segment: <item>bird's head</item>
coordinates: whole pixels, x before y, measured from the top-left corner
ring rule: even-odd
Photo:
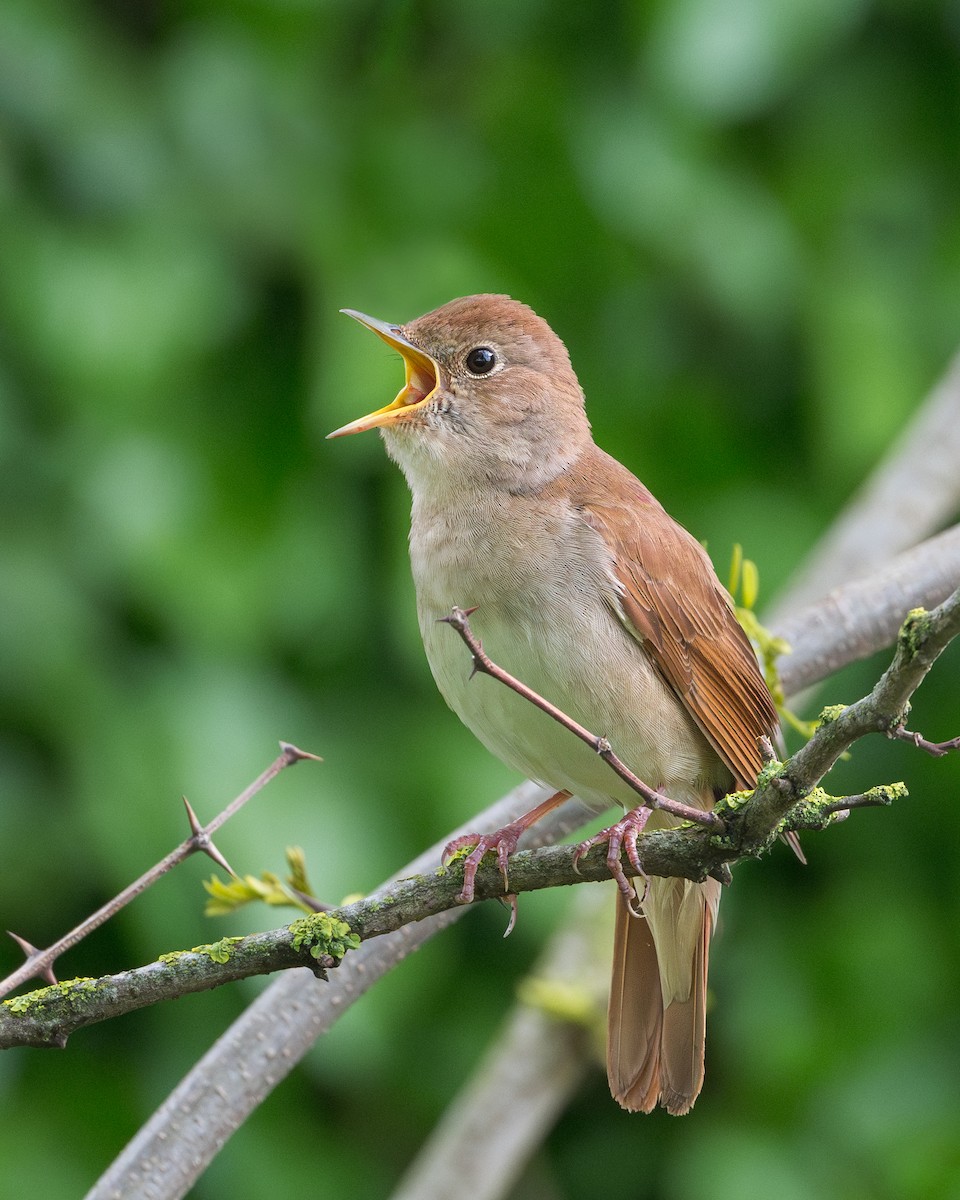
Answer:
[[[582,393],[564,344],[532,309],[503,295],[480,295],[457,299],[405,325],[391,325],[351,310],[342,310],[373,331],[404,358],[405,384],[392,403],[329,434],[331,438],[379,427],[391,456],[401,465],[411,486],[489,485],[527,491],[543,485],[576,460],[591,438]]]

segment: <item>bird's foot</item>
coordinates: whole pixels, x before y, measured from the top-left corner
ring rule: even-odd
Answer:
[[[520,819],[486,835],[466,834],[452,840],[445,846],[440,860],[445,866],[455,854],[466,847],[473,846],[471,853],[463,860],[464,866],[463,887],[458,897],[459,902],[466,904],[473,901],[475,893],[475,876],[484,856],[490,851],[494,851],[503,882],[505,893],[509,892],[507,865],[509,856],[516,851],[519,839],[528,826]]]
[[[520,837],[545,815],[569,798],[570,792],[562,790],[552,794],[532,809],[503,827],[487,835],[466,834],[449,841],[440,858],[444,866],[455,853],[469,846],[475,847],[464,861],[464,884],[458,899],[461,903],[470,903],[474,898],[476,873],[485,854],[491,850],[496,852],[497,864],[503,879],[505,893],[509,893],[507,867],[508,857],[516,851]],[[512,929],[516,916],[516,901],[512,901],[514,913],[508,932]]]
[[[652,810],[646,807],[640,806],[626,813],[622,819],[576,846],[574,857],[575,868],[583,855],[595,845],[605,843],[609,846],[606,858],[607,866],[631,912],[637,916],[642,915],[634,903],[640,904],[645,896],[649,881],[642,867],[637,844],[639,836],[643,831]],[[627,878],[621,863],[621,852],[625,848],[628,860],[643,881],[643,893],[638,897],[634,884]]]

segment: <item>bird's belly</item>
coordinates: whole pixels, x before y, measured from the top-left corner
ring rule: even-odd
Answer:
[[[719,761],[673,691],[664,682],[645,652],[596,594],[578,605],[568,593],[557,606],[550,595],[531,596],[529,603],[507,609],[493,601],[481,605],[470,621],[490,658],[596,734],[607,737],[615,751],[644,782],[677,798],[697,800],[718,770]],[[420,599],[421,630],[429,663],[439,688],[452,709],[490,751],[523,774],[552,788],[569,790],[599,811],[618,803],[633,808],[638,798],[593,750],[536,707],[488,675],[472,675],[470,654],[450,626],[436,620],[450,610],[425,603]]]

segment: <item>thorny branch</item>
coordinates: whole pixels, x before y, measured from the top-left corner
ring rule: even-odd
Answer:
[[[338,965],[342,955],[325,954],[319,964],[311,955],[316,943],[304,934],[342,921],[341,939],[352,936],[359,942],[394,932],[408,924],[459,906],[462,870],[442,868],[433,873],[403,879],[378,894],[269,932],[227,939],[186,952],[164,955],[161,960],[135,969],[99,979],[69,981],[0,1003],[0,1050],[19,1045],[62,1048],[76,1029],[159,1002],[249,977],[298,966],[309,966],[319,974]],[[762,847],[734,849],[725,838],[692,842],[684,833],[697,832],[687,825],[686,830],[657,831],[643,836],[643,865],[645,873],[702,879],[747,853],[759,853]],[[511,857],[509,885],[513,894],[610,879],[605,847],[597,845],[575,862],[576,847],[563,845],[521,852]],[[798,826],[806,830],[826,828],[837,810],[859,804],[888,804],[905,792],[900,784],[858,798],[811,797],[798,815]],[[502,898],[505,889],[497,866],[486,862],[476,875],[476,899]],[[632,877],[637,871],[625,862],[624,873]]]
[[[820,727],[807,745],[785,762],[769,761],[754,792],[732,794],[719,807],[725,832],[695,825],[646,833],[641,840],[644,873],[701,880],[709,874],[722,879],[733,862],[762,854],[783,831],[823,829],[854,807],[888,804],[906,793],[902,784],[875,788],[859,796],[832,798],[817,787],[823,776],[852,743],[871,731],[914,741],[904,726],[911,696],[945,647],[960,631],[960,589],[932,612],[913,611],[902,627],[893,661],[870,694],[849,707],[826,710]],[[0,1049],[15,1045],[62,1046],[73,1030],[172,995],[213,987],[229,980],[295,965],[311,965],[308,946],[316,940],[303,935],[313,922],[343,921],[342,939],[348,947],[457,906],[462,872],[458,869],[442,869],[433,874],[400,881],[375,896],[295,923],[287,928],[221,943],[99,981],[79,981],[42,990],[0,1005]],[[574,864],[575,847],[557,846],[515,855],[510,863],[510,890],[515,893],[608,878],[604,850],[598,846]],[[477,898],[503,896],[504,884],[495,865],[483,866],[476,879]],[[321,955],[320,967],[335,965],[341,954]],[[935,748],[954,748],[960,738]],[[624,862],[625,874],[636,872]]]
[[[0,982],[0,997],[6,996],[31,978],[45,978],[54,984],[53,965],[57,958],[82,940],[156,882],[165,874],[194,853],[203,852],[230,874],[234,872],[213,842],[213,834],[277,775],[286,767],[305,759],[318,760],[316,756],[282,741],[281,753],[272,764],[205,826],[201,826],[188,799],[182,797],[192,835],[122,891],[49,948],[41,951],[14,933],[10,934],[28,956],[23,965]]]

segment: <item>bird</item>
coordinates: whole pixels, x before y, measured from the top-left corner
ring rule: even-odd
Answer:
[[[485,675],[471,676],[461,644],[441,622],[454,606],[472,610],[471,629],[497,663],[589,729],[599,731],[645,784],[671,798],[708,812],[730,790],[752,788],[763,765],[760,739],[777,735],[778,716],[752,647],[702,545],[670,516],[639,479],[594,443],[582,390],[563,341],[530,307],[505,295],[483,294],[455,299],[403,325],[343,309],[402,356],[405,383],[393,402],[332,432],[331,438],[377,429],[411,490],[410,556],[420,631],[431,672],[447,704],[495,757],[553,791],[551,799],[507,828],[482,837],[477,850],[513,851],[518,834],[547,809],[573,793],[596,813],[620,805],[627,815],[599,837],[621,835],[676,825],[674,816],[637,807],[637,797],[594,752],[537,708]],[[607,1072],[612,1095],[626,1110],[650,1112],[659,1105],[675,1116],[690,1111],[703,1085],[708,958],[720,895],[719,881],[650,877],[642,897],[618,893],[607,1035]]]

